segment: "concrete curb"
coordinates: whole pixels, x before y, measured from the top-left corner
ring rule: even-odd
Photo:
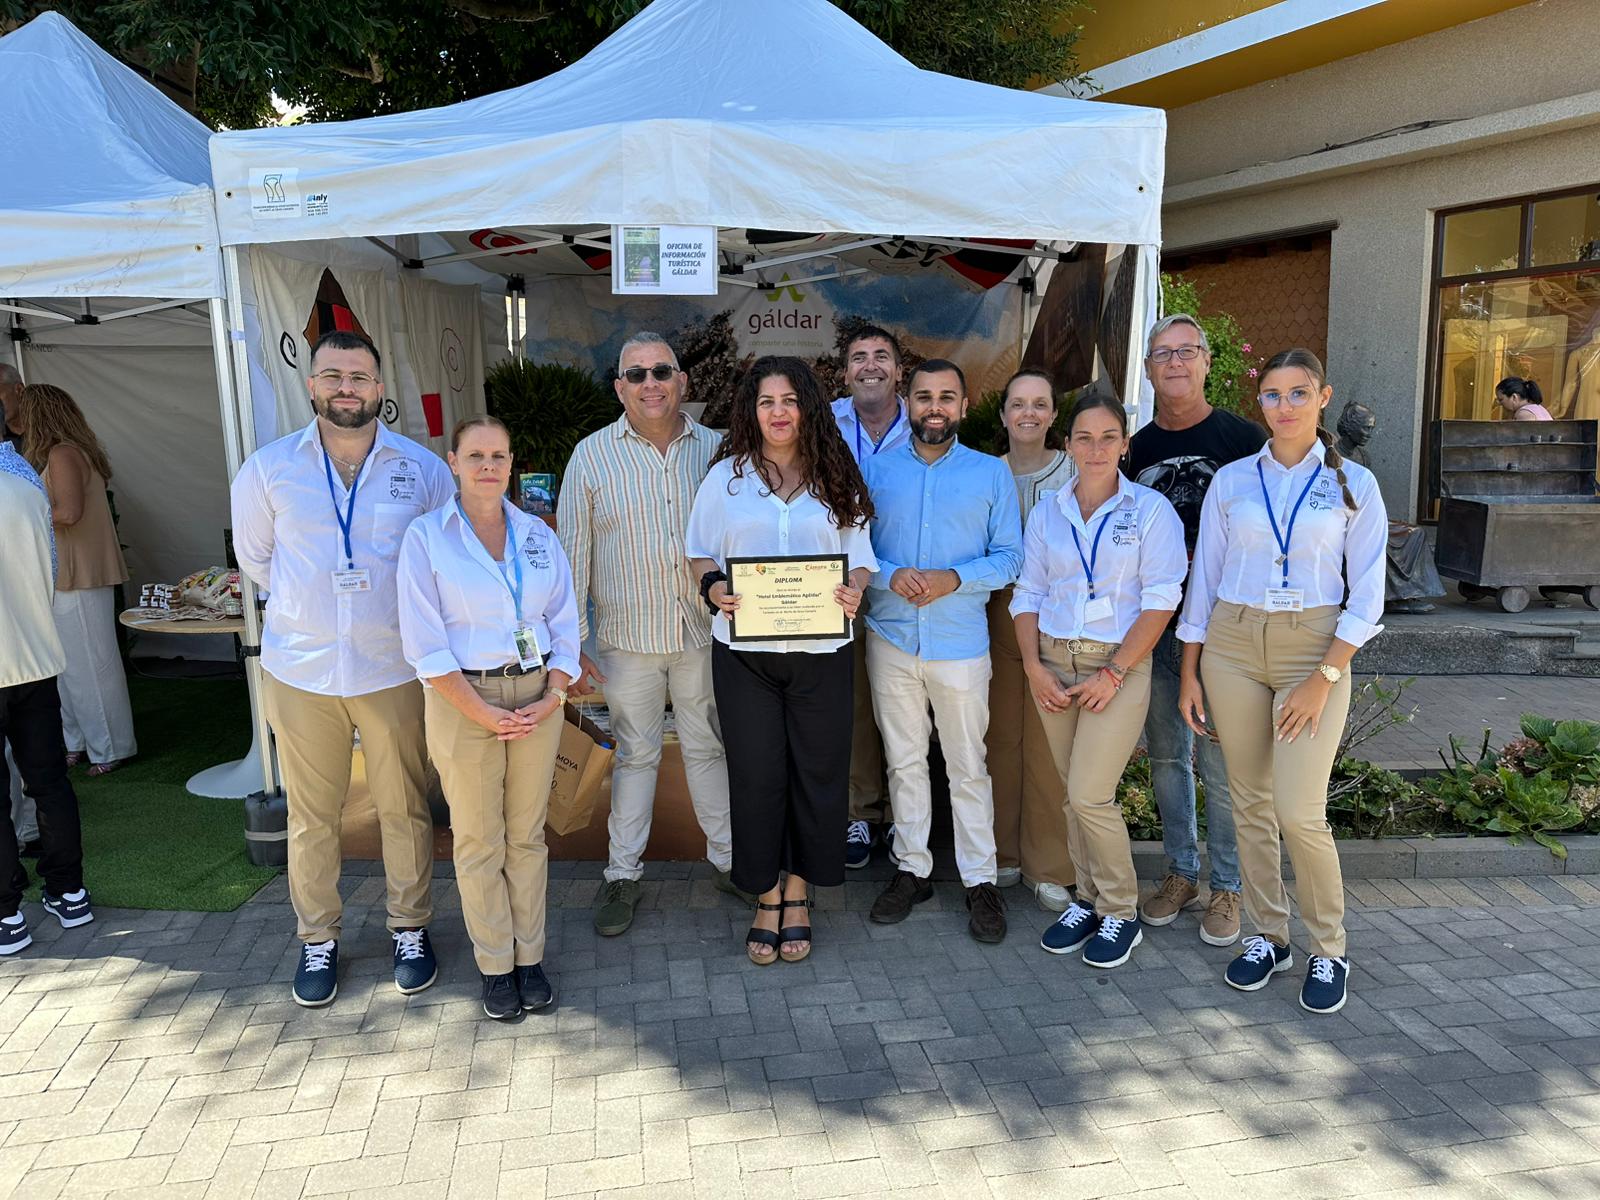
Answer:
[[[1337,841],[1343,875],[1348,879],[1467,878],[1600,874],[1600,835],[1560,837],[1569,854],[1564,861],[1530,839],[1515,847],[1502,837],[1342,839]],[[1136,870],[1140,878],[1159,878],[1165,871],[1165,858],[1161,842],[1135,841],[1132,848]],[[1292,865],[1284,854],[1284,877],[1293,878]]]

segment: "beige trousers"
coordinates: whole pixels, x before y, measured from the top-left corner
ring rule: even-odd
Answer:
[[[874,710],[872,690],[866,659],[867,630],[864,619],[865,603],[863,599],[863,607],[855,619],[852,642],[853,664],[853,727],[849,779],[849,817],[850,821],[863,820],[873,824],[888,824],[892,819],[886,775],[884,748]]]
[[[1100,714],[1074,706],[1062,712],[1038,711],[1057,771],[1067,796],[1068,842],[1076,875],[1078,900],[1101,916],[1131,919],[1137,915],[1138,885],[1131,852],[1131,841],[1117,796],[1119,782],[1142,732],[1150,697],[1151,665],[1148,656],[1125,675],[1122,688]],[[1072,652],[1072,642],[1040,633],[1040,658],[1068,688],[1084,681],[1109,662],[1113,652],[1104,650]]]
[[[989,724],[985,739],[988,769],[993,785],[997,860],[999,869],[1018,868],[1029,881],[1071,886],[1076,879],[1070,855],[1064,794],[1022,664],[1009,606],[1013,589],[1008,586],[992,594],[988,607],[992,672],[989,697]]]
[[[504,743],[430,688],[426,695],[427,743],[450,807],[456,872],[464,919],[479,970],[486,975],[507,975],[517,966],[539,964],[544,958],[549,859],[543,831],[563,722],[559,711],[525,737]],[[513,678],[465,676],[480,697],[491,705],[510,710],[531,704],[544,695],[548,674],[542,671]]]
[[[1324,605],[1297,613],[1269,613],[1222,601],[1213,610],[1199,665],[1209,713],[1216,727],[1232,791],[1245,909],[1260,933],[1281,946],[1289,944],[1290,907],[1282,876],[1280,835],[1293,863],[1301,912],[1315,956],[1343,957],[1346,946],[1342,876],[1336,845],[1326,818],[1327,786],[1350,706],[1350,673],[1331,689],[1315,738],[1307,730],[1290,742],[1275,738],[1275,710],[1289,692],[1313,671],[1333,641],[1339,608]]]
[[[426,799],[422,686],[416,681],[356,697],[325,696],[294,688],[263,672],[265,709],[274,733],[288,807],[288,882],[301,940],[311,943],[339,938],[342,906],[338,887],[342,868],[341,819],[351,777],[353,734],[360,731],[370,792],[379,820],[390,929],[424,927],[431,920],[432,823]]]

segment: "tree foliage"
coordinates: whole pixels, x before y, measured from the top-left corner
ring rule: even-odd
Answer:
[[[48,9],[59,10],[109,51],[160,79],[168,91],[215,128],[247,128],[276,120],[273,99],[304,108],[309,120],[340,120],[448,104],[532,81],[574,62],[645,6],[646,0],[326,0],[313,4],[284,0],[0,0],[0,19],[20,22]],[[1077,30],[1071,19],[1081,0],[834,0],[846,11],[922,68],[1012,87],[1074,77]]]

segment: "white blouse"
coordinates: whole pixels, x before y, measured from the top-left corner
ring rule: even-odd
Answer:
[[[696,495],[685,540],[687,558],[708,558],[725,568],[728,557],[843,554],[851,571],[861,568],[876,572],[878,566],[867,529],[857,526],[839,530],[830,511],[805,489],[787,503],[768,490],[753,468],[746,466],[742,476],[734,477],[732,459],[725,459],[712,466]],[[713,638],[740,651],[791,653],[829,653],[848,643],[851,639],[730,643],[729,621],[719,612],[713,620]]]
[[[1174,611],[1180,603],[1187,561],[1182,522],[1172,505],[1160,493],[1119,476],[1118,491],[1084,521],[1073,487],[1064,487],[1036,504],[1025,529],[1023,566],[1009,609],[1011,615],[1038,613],[1040,631],[1050,636],[1120,643],[1144,610]],[[1094,599],[1090,596],[1088,565],[1093,567]]]
[[[1205,497],[1185,605],[1176,636],[1184,642],[1204,642],[1212,610],[1219,599],[1270,612],[1269,593],[1298,592],[1301,609],[1343,605],[1334,636],[1358,648],[1382,630],[1388,518],[1379,486],[1369,469],[1346,459],[1342,468],[1356,509],[1347,508],[1334,469],[1325,465],[1326,450],[1320,439],[1294,468],[1285,468],[1272,456],[1270,440],[1258,454],[1224,465],[1216,474]],[[1286,557],[1280,546],[1280,538],[1289,544]]]
[[[569,563],[554,532],[542,521],[501,500],[507,523],[508,543],[503,564],[489,555],[453,497],[448,503],[416,519],[407,530],[400,551],[398,573],[400,635],[406,658],[423,681],[458,671],[490,670],[520,661],[514,635],[520,626],[531,629],[549,671],[561,670],[576,680],[580,673],[577,612]],[[514,602],[520,565],[520,609]]]

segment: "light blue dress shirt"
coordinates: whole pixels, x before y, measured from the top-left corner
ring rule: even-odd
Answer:
[[[1008,467],[999,459],[957,444],[931,465],[923,461],[913,443],[863,460],[862,468],[876,512],[871,537],[879,568],[868,591],[867,625],[903,652],[933,661],[975,658],[988,652],[987,603],[990,593],[1015,581],[1022,563],[1022,532],[1016,487]],[[903,567],[955,570],[961,581],[957,591],[919,608],[889,589],[895,571]]]

